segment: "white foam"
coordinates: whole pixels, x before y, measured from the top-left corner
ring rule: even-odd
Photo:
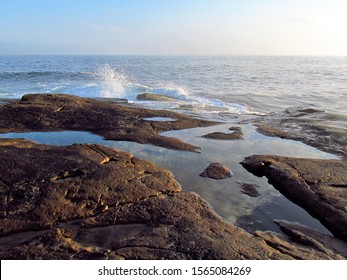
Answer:
[[[100,67],[96,73],[96,74],[99,79],[101,83],[101,88],[100,97],[109,98],[123,98],[126,91],[127,86],[128,87],[130,83],[127,77],[113,69],[109,64],[106,64],[101,67]]]
[[[96,73],[97,77],[100,83],[100,91],[99,96],[106,98],[124,98],[128,99],[130,103],[145,103],[154,107],[159,107],[163,109],[177,108],[178,107],[185,106],[185,111],[188,108],[195,112],[208,113],[215,113],[226,112],[236,114],[258,114],[246,105],[225,102],[219,99],[203,97],[194,95],[189,89],[171,82],[162,82],[152,87],[143,84],[130,82],[130,78],[112,68],[109,64],[104,64]],[[147,101],[141,101],[136,99],[137,95],[144,92],[149,92],[155,94],[165,95],[173,98],[174,100],[165,102]]]

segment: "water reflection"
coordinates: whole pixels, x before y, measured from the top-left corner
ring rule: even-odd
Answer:
[[[297,222],[326,233],[327,231],[318,221],[314,219],[305,211],[285,198],[278,191],[268,184],[266,178],[258,178],[246,171],[239,163],[247,156],[255,154],[266,154],[286,156],[297,156],[309,158],[322,158],[327,159],[336,157],[296,141],[265,136],[257,133],[252,125],[241,125],[244,135],[242,140],[224,141],[207,139],[200,136],[216,131],[229,132],[228,128],[236,125],[231,123],[205,128],[198,128],[167,132],[161,135],[175,137],[194,145],[202,148],[202,152],[198,153],[170,150],[156,146],[133,143],[125,141],[113,141],[105,140],[101,137],[87,132],[73,131],[16,133],[0,134],[4,138],[25,138],[38,143],[54,145],[68,145],[76,143],[96,143],[129,152],[138,157],[150,160],[158,165],[171,170],[184,191],[194,191],[206,200],[220,216],[230,223],[237,224],[251,231],[258,230],[279,230],[273,219],[283,219],[293,222]],[[224,180],[216,180],[200,177],[199,173],[212,161],[216,161],[230,167],[234,176]],[[240,182],[258,185],[259,197],[251,197],[241,192]]]

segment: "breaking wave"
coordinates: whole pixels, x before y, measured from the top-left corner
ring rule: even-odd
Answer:
[[[129,103],[139,103],[150,108],[167,109],[174,109],[199,113],[212,113],[227,112],[237,114],[254,114],[253,110],[249,106],[236,103],[225,102],[216,98],[203,96],[183,86],[170,81],[151,81],[149,85],[137,82],[127,75],[118,71],[108,64],[104,64],[95,71],[86,71],[82,72],[78,71],[52,71],[8,72],[0,72],[0,79],[3,83],[0,93],[0,97],[11,98],[19,98],[25,93],[65,93],[85,97],[118,98],[127,99]],[[152,100],[139,100],[135,97],[146,92],[155,95],[161,95],[169,98],[164,101]],[[21,84],[26,87],[16,86]]]
[[[133,82],[131,79],[124,74],[117,71],[107,64],[106,64],[97,70],[96,75],[100,83],[100,97],[107,98],[122,98],[126,99],[131,103],[143,103],[157,107],[171,109],[182,108],[180,109],[197,112],[212,113],[226,112],[238,114],[255,114],[256,112],[246,105],[234,103],[225,102],[219,99],[210,98],[201,96],[194,95],[190,90],[172,82],[161,82],[154,86],[150,86]],[[162,95],[170,98],[170,101],[160,102],[151,100],[141,101],[136,99],[137,95],[146,92],[156,95]]]

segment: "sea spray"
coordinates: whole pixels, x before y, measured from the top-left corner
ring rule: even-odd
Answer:
[[[125,97],[127,87],[129,87],[130,83],[127,76],[118,72],[112,68],[109,64],[104,64],[103,66],[99,68],[97,72],[97,76],[99,79],[101,84],[101,88],[100,97],[109,98],[121,98]]]

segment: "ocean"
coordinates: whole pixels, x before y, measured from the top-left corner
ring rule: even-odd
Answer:
[[[132,102],[140,102],[135,99],[138,94],[146,91],[171,96],[178,100],[172,104],[161,104],[173,109],[190,108],[196,112],[227,113],[245,114],[254,113],[266,114],[282,112],[289,107],[315,108],[337,116],[347,116],[347,57],[283,57],[231,56],[94,56],[1,56],[0,61],[0,98],[19,98],[25,93],[67,93],[87,97],[125,98]],[[154,107],[160,106],[156,103]]]
[[[168,109],[204,118],[222,121],[224,124],[208,128],[199,128],[163,133],[178,138],[202,148],[202,153],[196,153],[168,150],[163,148],[120,141],[107,141],[96,135],[85,132],[42,132],[2,134],[0,137],[23,137],[41,143],[55,145],[67,145],[75,143],[99,143],[130,152],[136,156],[150,160],[172,171],[184,191],[194,191],[203,197],[222,218],[251,232],[258,229],[279,231],[273,219],[283,219],[300,223],[327,233],[326,229],[302,209],[285,198],[267,182],[266,178],[258,178],[247,172],[239,163],[244,157],[255,154],[269,154],[315,158],[336,158],[336,156],[320,151],[301,142],[260,135],[250,123],[242,123],[241,120],[265,116],[275,116],[298,111],[319,112],[312,117],[315,121],[336,129],[347,130],[347,57],[289,57],[225,56],[0,56],[0,99],[20,98],[25,93],[64,93],[87,97],[118,99],[125,99],[132,105],[155,109]],[[229,179],[218,181],[197,176],[211,161],[218,161],[231,167],[234,176]],[[244,139],[240,141],[219,141],[204,139],[201,135],[218,130],[227,132],[236,122],[244,131]],[[256,198],[246,196],[239,190],[241,181],[257,185],[260,196]],[[169,96],[171,100],[161,101],[145,101],[137,100],[137,95],[146,92]]]

